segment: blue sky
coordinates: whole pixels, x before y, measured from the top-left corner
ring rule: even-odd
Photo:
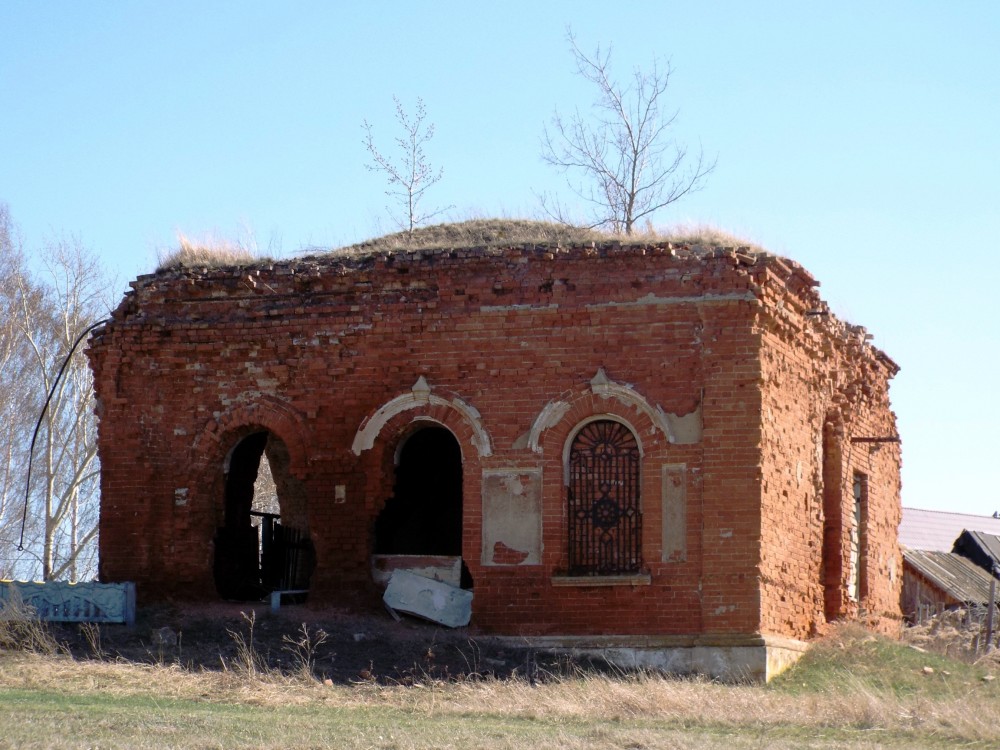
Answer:
[[[381,178],[365,170],[362,121],[371,121],[377,139],[395,136],[393,94],[409,108],[422,96],[437,131],[427,153],[445,177],[426,197],[429,205],[454,205],[447,218],[538,215],[538,193],[563,190],[564,182],[539,159],[539,138],[554,108],[589,107],[593,92],[575,75],[564,32],[570,24],[583,50],[611,43],[620,76],[658,56],[673,63],[670,98],[679,111],[677,139],[719,158],[706,189],[657,215],[657,225],[709,222],[802,262],[822,283],[821,291],[838,315],[868,328],[877,344],[902,366],[891,392],[904,444],[904,505],[985,514],[1000,510],[996,428],[1000,415],[993,375],[1000,367],[1000,303],[994,288],[995,246],[1000,227],[1000,5],[985,2],[783,3],[568,2],[436,3],[228,2],[5,2],[0,4],[0,194],[30,247],[60,234],[75,235],[127,280],[155,268],[157,253],[175,245],[178,231],[194,237],[247,237],[289,256],[308,246],[339,246],[391,230]]]

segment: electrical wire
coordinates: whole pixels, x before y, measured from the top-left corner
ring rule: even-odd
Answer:
[[[110,317],[93,324],[84,330],[76,340],[70,349],[50,389],[37,421],[29,450],[27,474],[25,488],[25,497],[21,523],[19,544],[16,549],[20,552],[24,550],[24,539],[30,493],[30,486],[34,449],[42,422],[57,387],[71,359],[80,343],[95,329],[111,321]]]

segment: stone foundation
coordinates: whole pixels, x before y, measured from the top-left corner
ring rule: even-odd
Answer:
[[[792,639],[751,634],[747,635],[694,635],[661,637],[605,636],[598,637],[558,636],[516,638],[506,637],[499,639],[513,646],[528,646],[544,652],[601,659],[623,670],[646,670],[681,675],[700,675],[730,683],[754,682],[765,683],[792,666],[807,651],[808,643]]]

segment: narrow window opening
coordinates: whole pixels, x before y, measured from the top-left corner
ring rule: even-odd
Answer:
[[[823,502],[822,579],[824,587],[824,612],[827,622],[836,620],[842,613],[846,594],[843,589],[842,574],[844,570],[842,536],[843,525],[842,514],[843,507],[842,488],[842,433],[839,423],[829,416],[824,424],[822,440]]]
[[[868,478],[864,473],[855,472],[853,478],[853,514],[851,534],[851,597],[859,603],[867,594],[867,577],[866,572],[867,552]]]

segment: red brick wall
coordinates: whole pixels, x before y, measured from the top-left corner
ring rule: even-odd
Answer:
[[[761,561],[762,631],[804,639],[822,630],[833,619],[864,617],[871,625],[887,632],[897,632],[900,622],[901,557],[896,537],[900,516],[900,454],[897,442],[854,442],[850,439],[896,438],[895,418],[889,406],[888,381],[898,368],[866,343],[865,330],[830,319],[818,297],[804,297],[796,306],[787,298],[788,269],[774,268],[761,277],[762,294],[776,304],[763,306],[757,323],[764,336],[761,358],[764,393],[763,412],[762,557]],[[868,504],[860,555],[861,599],[856,598],[851,583],[851,531],[854,526],[853,473],[862,472],[867,478]],[[796,272],[808,284],[811,280],[800,269]]]
[[[334,604],[359,596],[376,601],[368,570],[375,518],[392,491],[394,452],[417,419],[438,422],[454,432],[463,454],[463,555],[474,582],[474,623],[486,629],[516,633],[772,633],[802,637],[813,631],[824,612],[822,474],[816,454],[826,414],[836,406],[855,430],[881,434],[892,427],[886,394],[888,373],[870,346],[844,344],[846,328],[827,319],[795,324],[809,331],[808,341],[779,330],[782,308],[816,304],[812,290],[774,258],[723,251],[700,253],[684,248],[613,245],[569,250],[534,248],[384,255],[350,260],[329,256],[238,270],[171,271],[141,278],[90,348],[99,404],[102,473],[101,572],[103,580],[135,580],[141,599],[214,596],[212,539],[222,520],[223,467],[228,453],[244,434],[266,428],[287,445],[291,475],[303,488],[317,562],[310,601]],[[564,580],[568,562],[564,451],[581,421],[604,414],[631,425],[642,448],[643,576],[612,587]],[[541,472],[542,564],[492,567],[481,562],[483,471],[511,468]],[[867,610],[895,618],[890,589],[872,581],[898,564],[898,446],[871,453],[854,451],[850,461],[873,461]],[[663,465],[683,465],[686,497],[683,554],[663,550]],[[352,452],[355,435],[385,404],[408,393],[422,375],[436,401],[390,416],[367,451]],[[875,396],[853,408],[832,385],[857,377]],[[482,456],[475,427],[456,404],[473,409],[491,445]],[[607,396],[590,382],[601,369],[625,397]],[[540,412],[558,403],[560,417],[531,432]],[[804,481],[789,476],[802,462]]]

